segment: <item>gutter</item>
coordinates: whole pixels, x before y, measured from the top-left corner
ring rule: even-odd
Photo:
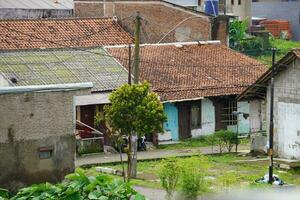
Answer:
[[[70,91],[84,89],[89,89],[93,87],[93,83],[89,82],[85,82],[87,83],[80,83],[62,84],[42,85],[21,86],[11,87],[0,87],[0,94],[23,93],[26,92],[43,92]]]

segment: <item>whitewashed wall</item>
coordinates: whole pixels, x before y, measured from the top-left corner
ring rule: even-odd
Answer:
[[[201,114],[202,120],[202,125],[200,129],[195,129],[191,130],[192,137],[197,137],[214,133],[215,129],[215,109],[212,101],[208,99],[204,98],[201,103],[202,115]]]

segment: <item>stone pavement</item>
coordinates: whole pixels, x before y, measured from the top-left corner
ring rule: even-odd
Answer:
[[[138,152],[137,156],[138,160],[151,160],[160,159],[168,157],[183,157],[201,154],[214,154],[219,152],[218,147],[214,147],[212,152],[212,147],[198,147],[200,148],[178,149],[167,150],[163,149],[157,149],[148,151],[144,151]],[[116,162],[120,162],[120,155],[118,154],[106,154],[102,153],[100,154],[95,154],[87,155],[79,157],[76,158],[75,165],[77,167],[86,167],[99,164],[112,163]],[[241,152],[249,151],[249,145],[239,145],[238,151]],[[123,153],[122,156],[124,161],[127,161],[127,155]]]

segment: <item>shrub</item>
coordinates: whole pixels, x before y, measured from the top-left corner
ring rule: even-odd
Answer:
[[[54,184],[46,183],[33,185],[29,187],[21,189],[11,200],[23,199],[25,200],[29,199],[50,200],[54,200],[58,199],[63,200],[77,200],[90,199],[113,200],[126,200],[132,198],[135,200],[141,200],[146,199],[135,191],[126,183],[119,181],[113,180],[107,176],[103,175],[100,175],[88,177],[85,174],[84,170],[80,169],[76,169],[75,174],[70,174],[66,176],[66,181],[60,184],[52,185]]]
[[[159,171],[159,175],[161,182],[162,186],[166,191],[167,195],[167,199],[172,199],[172,197],[178,182],[180,173],[180,167],[176,158],[170,158],[163,160],[160,165]]]
[[[232,148],[235,144],[238,144],[238,141],[236,137],[236,133],[232,131],[226,130],[222,130],[215,132],[215,134],[214,134],[217,139],[216,140],[219,147],[220,153],[222,153],[225,147],[228,151],[231,152]]]
[[[241,41],[240,42],[241,51],[249,55],[259,55],[263,49],[263,39],[259,37],[253,37],[245,39],[244,39]]]
[[[209,163],[206,157],[202,156],[198,156],[200,157],[193,157],[186,159],[184,159],[181,163],[181,173],[182,171],[180,178],[180,186],[182,194],[188,199],[196,199],[199,192],[203,192],[207,191],[207,184],[208,184],[204,178],[205,178],[206,173],[209,166]]]
[[[217,139],[215,135],[213,134],[206,136],[206,139],[205,137],[207,144],[209,144],[211,147],[211,149],[213,153],[213,148],[216,143],[217,145]]]

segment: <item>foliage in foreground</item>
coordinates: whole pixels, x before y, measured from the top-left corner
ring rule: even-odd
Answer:
[[[60,184],[52,185],[54,184],[46,183],[33,185],[29,187],[21,189],[15,196],[9,198],[8,193],[3,190],[0,194],[2,197],[2,199],[19,200],[58,200],[56,199],[65,200],[86,200],[90,199],[107,200],[126,200],[131,198],[135,200],[144,200],[145,198],[134,190],[128,184],[119,181],[113,180],[107,176],[103,175],[99,175],[95,176],[87,177],[83,169],[77,169],[74,174],[70,174],[66,176],[66,181]]]

